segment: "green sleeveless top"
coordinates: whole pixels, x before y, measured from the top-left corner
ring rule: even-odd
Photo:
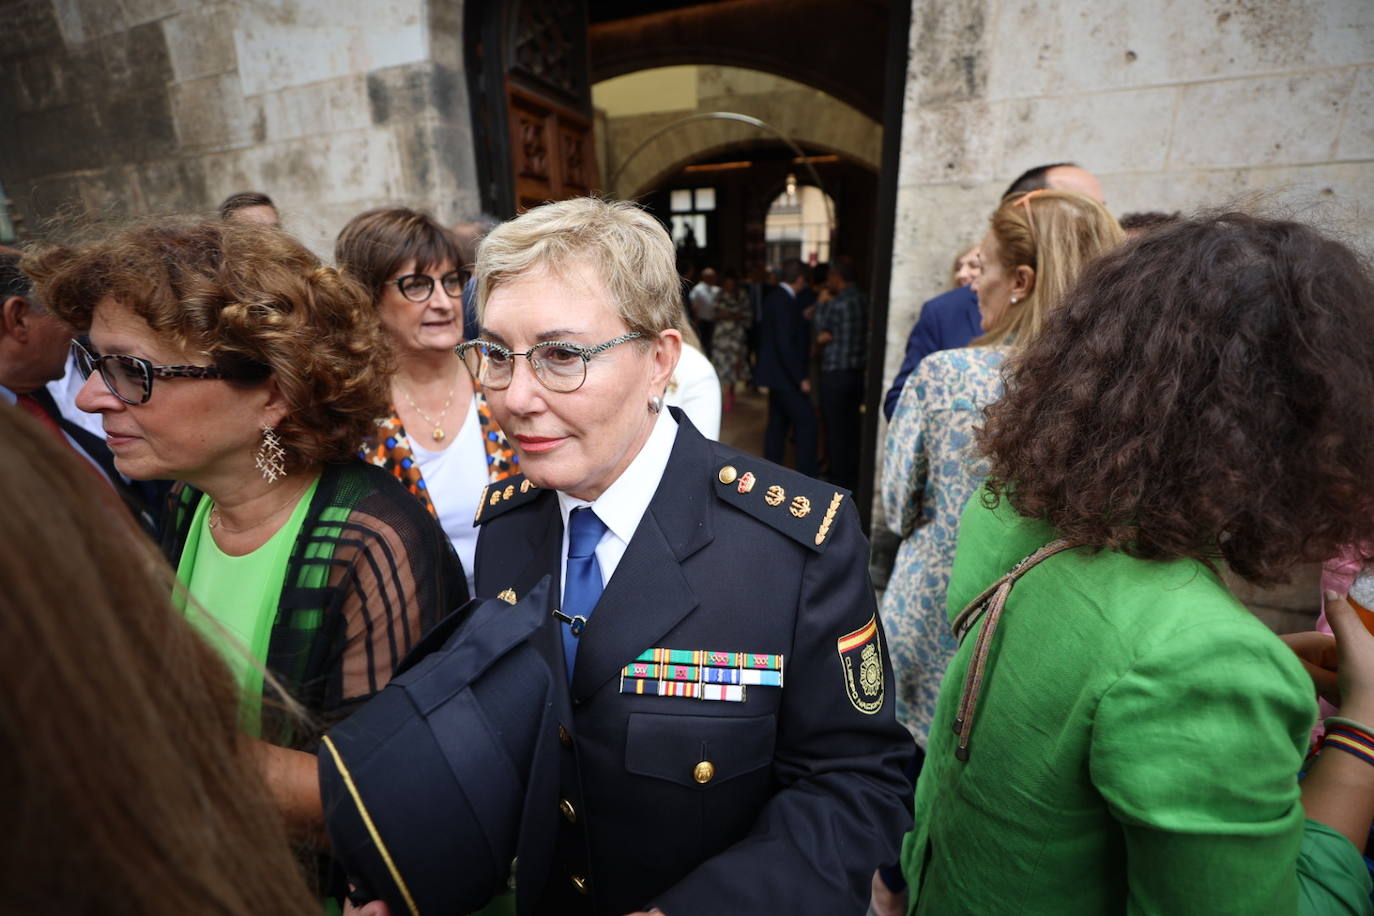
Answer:
[[[278,598],[292,548],[305,518],[306,510],[319,482],[317,477],[298,498],[296,506],[285,524],[257,549],[243,556],[229,556],[217,546],[208,521],[215,502],[206,494],[199,500],[177,571],[178,578],[206,614],[191,608],[188,615],[210,642],[219,649],[235,675],[241,691],[240,722],[245,732],[256,737],[260,734],[263,679],[272,624],[276,617]]]

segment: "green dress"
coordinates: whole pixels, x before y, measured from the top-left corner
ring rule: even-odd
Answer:
[[[911,912],[935,914],[1274,913],[1367,911],[1369,882],[1358,853],[1344,837],[1304,819],[1296,777],[1316,710],[1312,686],[1293,653],[1230,595],[1213,571],[1196,561],[1147,562],[1112,551],[1075,550],[1055,556],[1027,573],[1013,589],[996,635],[974,720],[968,761],[955,759],[952,722],[979,626],[969,633],[950,664],[937,702],[928,753],[916,792],[915,827],[905,840],[901,864],[910,885]],[[982,507],[979,493],[964,512],[948,600],[951,618],[990,583],[1056,535],[1048,526],[1017,516],[1005,502],[995,511]]]

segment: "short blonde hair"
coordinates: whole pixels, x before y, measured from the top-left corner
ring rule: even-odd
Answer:
[[[475,267],[478,315],[483,317],[489,295],[507,281],[536,270],[547,269],[561,276],[581,264],[590,267],[601,281],[628,329],[651,339],[667,328],[682,330],[685,325],[681,281],[676,269],[676,253],[669,235],[658,220],[633,203],[585,197],[544,204],[498,226],[481,242]]]
[[[1000,266],[1009,274],[1019,266],[1028,266],[1036,272],[1033,290],[1019,307],[1006,310],[997,324],[975,342],[976,346],[1009,343],[1021,349],[1037,336],[1048,314],[1061,302],[1089,262],[1122,242],[1125,236],[1115,218],[1098,201],[1077,192],[1057,190],[1036,190],[1007,199],[993,214],[990,227],[997,240]]]

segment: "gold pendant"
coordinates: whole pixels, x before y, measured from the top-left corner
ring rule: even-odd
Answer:
[[[445,434],[442,428],[436,426],[432,434],[433,441],[441,441],[445,438]]]

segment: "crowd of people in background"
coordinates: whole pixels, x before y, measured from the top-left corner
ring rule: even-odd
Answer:
[[[684,308],[720,383],[723,412],[733,411],[737,392],[766,390],[768,409],[763,448],[766,457],[853,491],[858,487],[863,398],[872,314],[853,258],[841,255],[832,262],[811,265],[798,258],[785,259],[775,267],[755,269],[746,283],[733,270],[722,274],[707,266],[694,283],[695,268],[690,261],[680,261],[679,269],[683,274]]]
[[[90,241],[0,252],[0,486],[15,514],[0,555],[1,806],[13,815],[0,849],[0,883],[24,911],[99,911],[110,896],[145,912],[563,913],[831,913],[1372,912],[1367,850],[1374,810],[1374,637],[1342,593],[1374,554],[1374,274],[1345,244],[1303,223],[1236,212],[1113,214],[1093,174],[1065,161],[1027,170],[989,207],[982,239],[957,239],[946,291],[923,305],[882,408],[888,421],[875,468],[859,466],[875,317],[854,258],[757,265],[747,275],[682,263],[660,221],[633,204],[582,197],[447,228],[423,211],[391,206],[359,213],[338,231],[331,265],[293,238],[266,193],[233,194],[213,217],[135,223]],[[1342,588],[1323,593],[1326,630],[1279,639],[1233,598],[1220,572],[1263,586],[1325,559]],[[855,492],[869,474],[899,549],[884,592],[874,590]],[[746,390],[767,393],[761,457],[720,442],[721,422]],[[1319,690],[1333,713],[1313,731]]]

